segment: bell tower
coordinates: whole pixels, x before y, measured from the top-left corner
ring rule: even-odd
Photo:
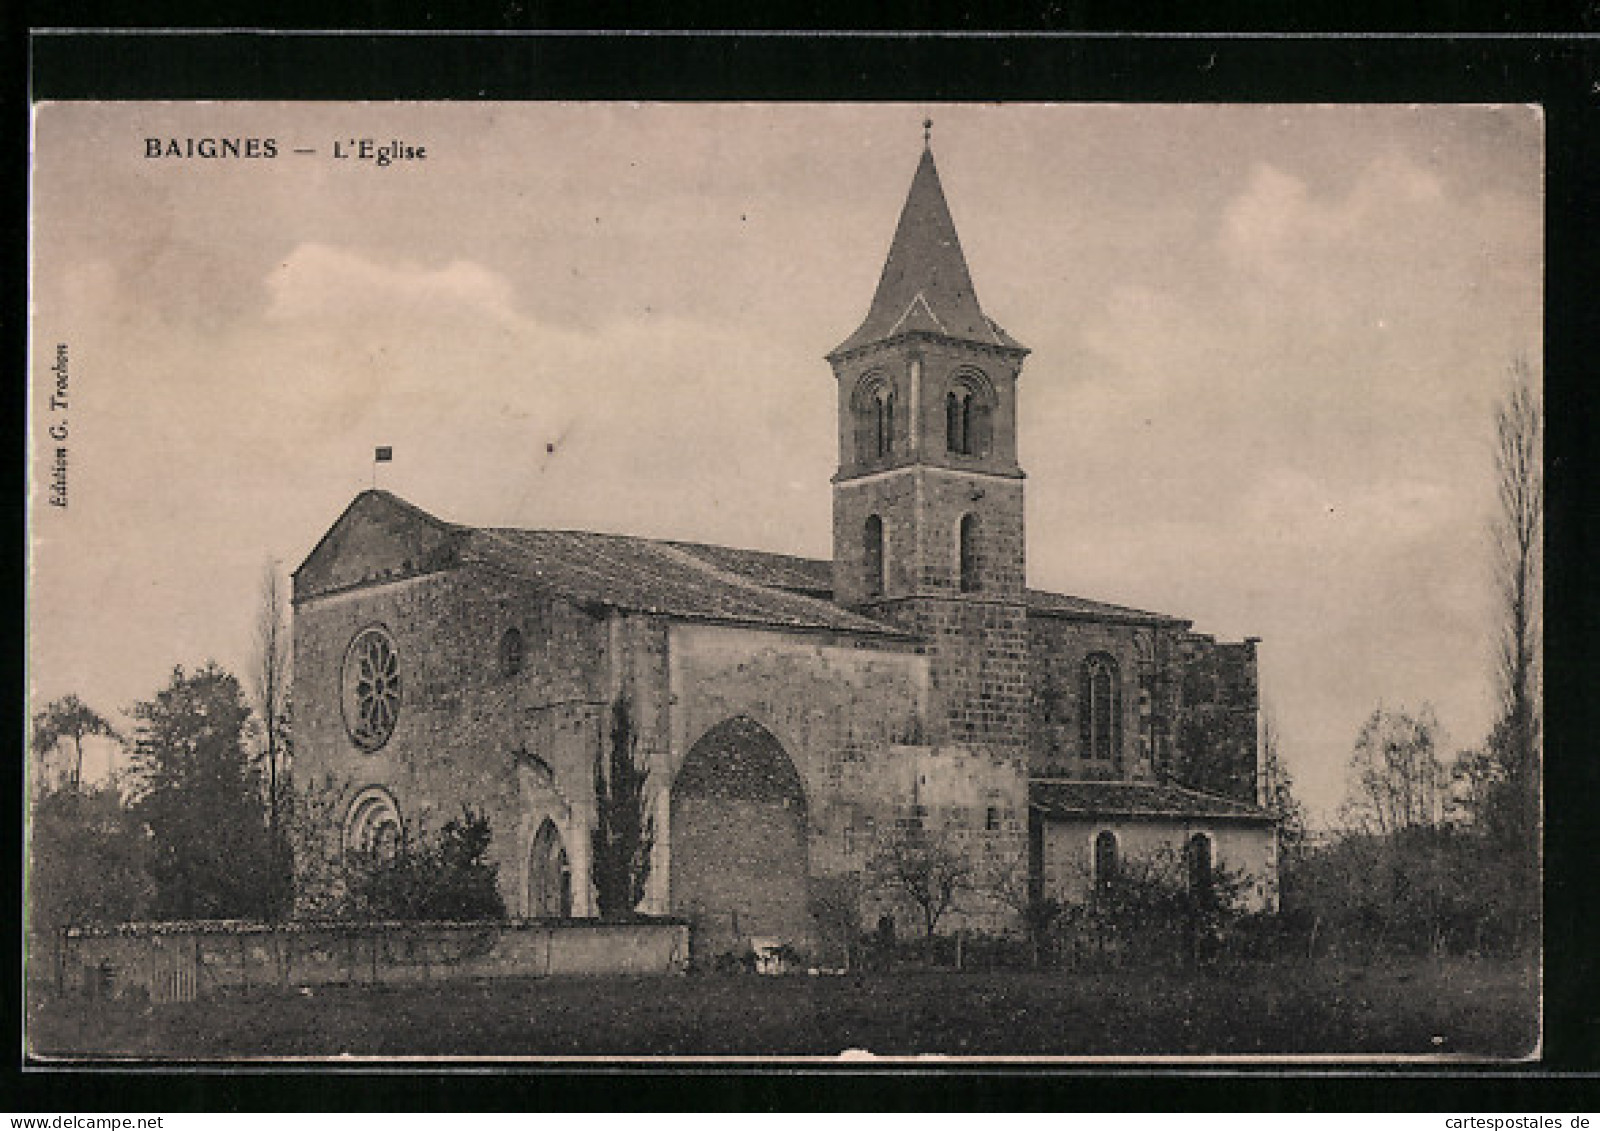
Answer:
[[[836,600],[914,630],[928,639],[935,679],[946,701],[947,740],[1017,747],[1026,741],[1027,677],[1023,479],[1016,448],[1017,382],[1027,350],[981,310],[925,132],[925,143],[869,312],[860,327],[828,356],[838,387],[839,467],[833,481],[834,591]]]

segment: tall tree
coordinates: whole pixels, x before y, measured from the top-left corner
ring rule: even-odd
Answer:
[[[256,706],[262,728],[260,759],[266,773],[269,838],[269,872],[271,879],[267,911],[275,918],[286,912],[292,899],[293,860],[284,814],[289,798],[292,745],[289,711],[291,641],[285,587],[276,563],[270,563],[264,568],[257,620],[252,673]]]
[[[41,758],[62,743],[71,740],[73,759],[70,786],[74,791],[82,787],[83,739],[96,735],[121,741],[118,731],[100,714],[88,706],[75,694],[70,694],[49,704],[34,715],[32,742],[36,755]]]
[[[1262,793],[1260,801],[1268,809],[1277,814],[1279,821],[1279,843],[1284,854],[1295,854],[1304,846],[1307,835],[1307,818],[1304,806],[1295,794],[1293,777],[1283,757],[1279,727],[1271,713],[1263,713],[1260,776]]]
[[[149,829],[150,873],[156,885],[153,913],[162,918],[264,918],[270,889],[268,828],[259,774],[246,747],[246,732],[251,712],[237,678],[212,662],[191,674],[177,666],[170,682],[154,699],[136,704],[130,713],[139,721],[135,747],[136,811]]]
[[[1440,728],[1431,708],[1426,703],[1416,715],[1404,710],[1375,709],[1360,731],[1351,756],[1350,796],[1344,814],[1357,831],[1386,836],[1418,828],[1434,828],[1443,821],[1450,777],[1438,756]]]
[[[1499,787],[1492,791],[1485,822],[1511,845],[1536,851],[1542,713],[1540,704],[1542,619],[1540,614],[1544,491],[1542,461],[1543,417],[1527,361],[1519,358],[1512,368],[1511,383],[1496,416],[1496,471],[1499,505],[1493,530],[1500,616],[1497,671],[1500,717],[1488,741],[1488,754],[1494,760]]]
[[[592,836],[591,872],[602,917],[624,917],[634,912],[643,898],[650,869],[654,830],[646,788],[648,770],[637,759],[637,731],[628,699],[619,697],[611,706],[609,741],[596,757],[594,772],[596,821]]]

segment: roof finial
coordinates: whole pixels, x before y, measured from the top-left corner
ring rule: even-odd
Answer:
[[[925,149],[931,148],[931,131],[933,123],[931,118],[925,118],[923,124]]]

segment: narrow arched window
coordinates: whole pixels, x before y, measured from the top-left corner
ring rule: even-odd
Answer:
[[[511,677],[521,673],[525,659],[525,648],[522,633],[517,627],[511,627],[506,630],[501,639],[499,647],[499,663],[502,676]]]
[[[972,398],[969,425],[967,430],[968,454],[980,456],[987,455],[991,445],[993,408],[988,402]]]
[[[963,389],[952,389],[946,397],[947,450],[952,453],[963,454],[968,453],[967,428],[970,411],[970,393]]]
[[[877,450],[877,430],[878,424],[875,399],[869,399],[855,406],[853,411],[855,438],[855,458],[859,461],[865,463],[873,459]]]
[[[896,402],[894,390],[880,371],[874,371],[861,379],[852,395],[851,406],[855,437],[855,457],[858,462],[869,463],[882,459],[890,454],[894,445]]]
[[[1088,657],[1084,662],[1080,697],[1080,727],[1084,757],[1110,761],[1120,752],[1121,738],[1120,681],[1114,660],[1108,655],[1098,653]]]
[[[1093,844],[1093,880],[1097,891],[1107,888],[1116,880],[1118,865],[1118,847],[1115,834],[1109,830],[1102,830],[1096,837]]]
[[[1203,833],[1195,833],[1189,839],[1185,848],[1189,890],[1195,894],[1202,894],[1209,891],[1213,882],[1213,853],[1211,839]]]
[[[969,514],[962,517],[959,526],[958,540],[959,576],[959,587],[961,592],[975,592],[980,588],[979,571],[979,541],[978,537],[979,523],[976,515]]]
[[[878,596],[884,592],[884,543],[883,524],[879,515],[870,515],[865,523],[863,534],[863,560],[865,588],[868,596]]]
[[[970,456],[985,456],[992,445],[992,419],[997,401],[994,388],[985,375],[976,369],[966,369],[956,375],[948,388],[945,400],[946,424],[946,448],[949,453]]]

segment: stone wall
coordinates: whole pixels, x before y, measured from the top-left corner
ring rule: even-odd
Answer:
[[[815,815],[815,799],[837,795],[851,768],[896,743],[920,742],[929,694],[928,662],[908,645],[892,649],[855,647],[851,641],[797,633],[787,634],[708,625],[674,624],[670,629],[670,691],[672,706],[669,777],[674,776],[686,753],[701,736],[722,721],[742,715],[760,724],[776,738],[796,766]]]
[[[1257,671],[1257,641],[1251,638],[1239,643],[1220,643],[1208,635],[1186,634],[1178,644],[1182,705],[1174,733],[1173,775],[1188,786],[1251,802],[1258,801],[1259,752],[1258,748],[1259,690]]]
[[[929,688],[926,660],[912,652],[856,648],[850,641],[711,626],[677,624],[670,629],[672,719],[668,783],[674,778],[686,754],[706,733],[730,719],[747,718],[771,734],[795,768],[804,794],[808,868],[812,875],[860,869],[868,851],[865,841],[843,854],[848,828],[862,806],[910,804],[910,795],[874,794],[871,771],[893,744],[920,741]],[[679,891],[671,888],[673,838],[658,838],[648,910],[678,909]],[[750,892],[749,901],[761,902],[761,893]],[[663,807],[657,819],[672,817]]]
[[[962,743],[1009,753],[1023,761],[1028,746],[1033,674],[1026,609],[1020,605],[957,596],[911,599],[886,605],[885,610],[900,626],[921,636],[929,660],[933,703],[929,721],[931,741]]]
[[[1101,819],[1051,819],[1042,822],[1042,878],[1044,895],[1065,902],[1081,902],[1088,897],[1092,881],[1092,844],[1100,831],[1111,830],[1117,838],[1119,859],[1129,860],[1169,852],[1178,860],[1189,837],[1200,832],[1211,838],[1214,866],[1246,874],[1250,878],[1244,893],[1247,910],[1277,910],[1278,894],[1276,832],[1272,823],[1222,820],[1138,819],[1108,817]]]
[[[956,901],[937,927],[942,932],[960,929],[1013,933],[1019,926],[1016,907],[1003,896],[1024,890],[1027,867],[1027,778],[1019,761],[1007,754],[980,751],[964,746],[894,746],[859,767],[834,814],[837,839],[829,844],[833,869],[867,875],[872,854],[889,838],[915,828],[935,847],[964,857],[967,871]],[[892,914],[902,934],[920,930],[920,909],[903,893],[882,887],[868,893],[866,923],[870,928],[881,913]]]
[[[959,594],[959,525],[963,515],[975,515],[979,523],[977,565],[979,592],[973,596],[1021,600],[1025,582],[1023,481],[926,467],[912,467],[835,485],[833,510],[834,590],[842,604],[872,610],[877,599],[866,590],[867,567],[862,533],[869,515],[877,514],[883,522],[884,598],[893,598],[922,593]]]
[[[70,930],[58,936],[55,969],[59,988],[68,993],[161,1001],[190,1000],[223,990],[262,988],[290,989],[328,985],[426,983],[459,980],[577,975],[682,973],[688,965],[688,926],[679,921],[611,923],[567,919],[559,922],[355,924],[300,924],[284,927],[221,923],[132,925],[108,931]]]
[[[673,852],[672,897],[674,912],[693,924],[692,945],[695,962],[703,964],[725,954],[741,954],[753,937],[778,939],[801,951],[811,950],[815,934],[809,919],[808,894],[807,814],[804,809],[782,800],[758,800],[738,797],[678,796],[672,803]]]
[[[392,795],[404,822],[418,831],[434,831],[469,805],[488,814],[493,834],[491,853],[509,912],[526,908],[527,852],[545,818],[561,833],[575,879],[588,876],[587,830],[592,820],[592,770],[609,702],[610,638],[605,621],[541,593],[526,582],[501,576],[479,565],[447,571],[365,586],[299,602],[294,625],[296,772],[298,784],[332,794],[326,803],[339,815],[363,789],[379,785]],[[374,624],[383,627],[393,639],[400,663],[401,705],[392,737],[378,751],[362,751],[347,735],[341,704],[341,667],[352,638]],[[524,636],[524,660],[520,672],[503,669],[500,648],[502,637],[514,627]],[[574,911],[588,913],[589,884],[574,882]]]
[[[1047,616],[1034,613],[1028,619],[1033,691],[1029,714],[1029,745],[1031,770],[1036,776],[1094,780],[1145,780],[1153,776],[1161,737],[1167,730],[1161,723],[1174,715],[1178,683],[1173,670],[1162,671],[1163,654],[1157,650],[1164,631],[1147,626]],[[1112,657],[1120,680],[1120,743],[1110,761],[1089,757],[1082,747],[1082,675],[1086,658],[1097,653]]]
[[[669,782],[690,748],[711,729],[733,718],[751,719],[774,737],[796,769],[804,791],[808,867],[811,877],[862,876],[879,840],[923,806],[928,827],[949,830],[952,840],[986,862],[1021,860],[1025,849],[1026,777],[1019,758],[928,743],[924,735],[931,691],[928,659],[913,652],[857,647],[850,641],[679,623],[670,628],[672,728]],[[647,909],[681,911],[670,881],[679,832],[658,839]],[[973,904],[972,916],[995,918],[993,906]],[[754,891],[727,899],[759,904],[765,896]],[[720,840],[735,847],[745,839],[725,829]],[[662,808],[657,822],[674,816]]]

